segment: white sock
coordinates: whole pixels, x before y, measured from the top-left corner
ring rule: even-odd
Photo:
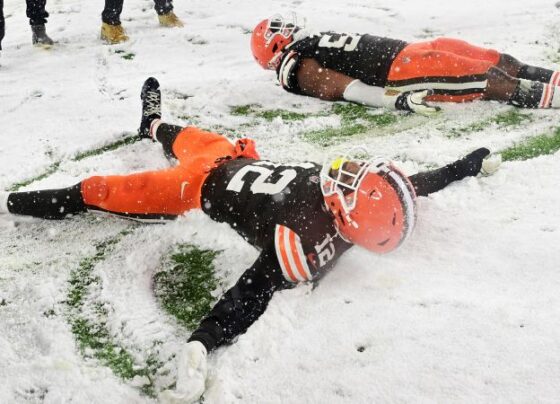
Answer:
[[[161,119],[155,119],[151,121],[150,127],[149,134],[151,138],[155,141],[157,140],[156,136],[157,130],[161,123],[162,123]]]
[[[376,107],[385,107],[391,109],[395,109],[395,103],[396,97],[388,97],[384,88],[368,85],[362,82],[358,79],[357,79],[348,84],[343,94],[343,98],[347,101],[349,101],[365,105]],[[400,93],[396,92],[397,96]]]

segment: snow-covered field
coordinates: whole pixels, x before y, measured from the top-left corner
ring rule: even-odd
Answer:
[[[524,161],[506,162],[493,177],[468,179],[419,202],[419,223],[410,242],[391,255],[377,256],[354,247],[316,288],[306,285],[276,294],[265,314],[235,343],[210,355],[210,376],[204,403],[558,402],[560,395],[560,152]],[[266,110],[281,108],[302,112],[331,111],[328,103],[288,94],[275,85],[274,74],[262,70],[253,62],[248,45],[250,29],[261,19],[276,12],[294,10],[307,17],[309,27],[385,35],[413,41],[440,35],[458,37],[512,54],[525,62],[555,68],[560,42],[558,23],[560,13],[553,1],[327,0],[256,1],[215,0],[176,2],[176,13],[187,22],[185,29],[160,29],[150,0],[126,0],[122,20],[132,40],[125,44],[107,47],[98,40],[102,2],[71,0],[48,0],[48,31],[58,43],[51,51],[32,48],[23,0],[5,0],[7,32],[0,61],[0,187],[6,189],[25,180],[37,178],[23,189],[69,186],[94,173],[124,173],[168,166],[158,146],[145,140],[84,159],[75,156],[115,141],[135,131],[139,122],[139,89],[146,77],[155,75],[162,83],[164,116],[173,123],[190,123],[256,138],[262,157],[274,160],[320,160],[325,148],[307,141],[300,134],[338,122],[336,115],[313,117],[293,123],[232,115],[230,107],[257,103]],[[97,243],[122,235],[94,271],[99,280],[89,298],[109,309],[106,322],[112,338],[131,351],[139,364],[154,354],[163,364],[153,383],[156,393],[175,382],[175,353],[189,333],[161,308],[152,291],[152,276],[171,245],[181,242],[221,251],[215,263],[227,287],[256,258],[256,251],[225,225],[214,223],[197,212],[168,225],[141,226],[121,219],[84,216],[60,222],[33,220],[0,222],[0,403],[29,402],[62,403],[143,403],[157,400],[141,394],[142,377],[122,381],[107,367],[80,352],[70,326],[67,301],[70,275],[85,257],[94,255]],[[409,172],[446,163],[483,144],[497,151],[560,126],[559,111],[528,111],[531,119],[510,129],[491,124],[480,130],[454,136],[448,134],[510,109],[502,104],[447,105],[438,118],[402,117],[407,127],[348,138],[351,144],[363,143],[398,162]]]

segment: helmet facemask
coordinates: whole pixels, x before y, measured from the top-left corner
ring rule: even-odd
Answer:
[[[266,30],[265,31],[264,38],[266,42],[266,47],[270,46],[271,42],[275,36],[280,36],[290,42],[293,40],[293,34],[302,28],[305,23],[305,19],[299,22],[296,13],[290,13],[286,18],[279,14],[276,14],[269,18]],[[269,67],[274,69],[278,63],[282,53],[281,54],[282,49],[277,49],[278,45],[274,43],[272,51],[275,54],[269,62]]]
[[[415,221],[415,192],[408,178],[392,165],[388,160],[376,157],[370,158],[364,148],[353,148],[348,153],[328,156],[321,171],[321,188],[327,209],[333,214],[335,223],[341,236],[348,241],[362,246],[374,252],[383,253],[396,248],[412,231]]]
[[[389,162],[385,159],[376,157],[365,159],[363,157],[367,157],[367,149],[360,147],[353,148],[343,155],[338,154],[326,156],[320,175],[321,181],[321,189],[324,196],[338,195],[343,209],[346,214],[350,213],[356,206],[357,192],[366,174],[370,172],[376,173],[380,171],[378,169]]]
[[[265,38],[269,43],[271,38],[275,35],[280,35],[287,39],[291,37],[293,33],[300,29],[304,28],[305,24],[305,19],[298,19],[297,15],[292,12],[291,14],[290,12],[286,18],[279,14],[276,14],[269,18],[267,28],[265,35]]]

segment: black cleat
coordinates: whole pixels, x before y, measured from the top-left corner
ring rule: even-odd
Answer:
[[[41,23],[41,25],[31,25],[32,33],[32,44],[39,47],[48,48],[52,47],[54,45],[54,41],[47,35],[45,25]]]
[[[141,92],[142,112],[141,123],[137,133],[140,138],[151,138],[150,133],[150,128],[151,124],[154,119],[161,119],[161,95],[159,82],[155,78],[151,77],[144,82]]]

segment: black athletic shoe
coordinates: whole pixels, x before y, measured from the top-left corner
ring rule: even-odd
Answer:
[[[149,134],[151,122],[155,119],[161,119],[161,95],[159,82],[155,78],[151,77],[144,82],[141,92],[142,108],[142,114],[141,123],[137,134],[142,138],[151,138],[150,133]]]
[[[485,158],[490,155],[490,151],[486,148],[480,148],[472,152],[467,155],[460,160],[459,160],[461,168],[462,173],[466,176],[476,176],[480,172]]]
[[[47,35],[45,25],[41,24],[42,25],[35,25],[31,26],[32,32],[32,44],[40,47],[49,48],[54,45],[54,41]]]

